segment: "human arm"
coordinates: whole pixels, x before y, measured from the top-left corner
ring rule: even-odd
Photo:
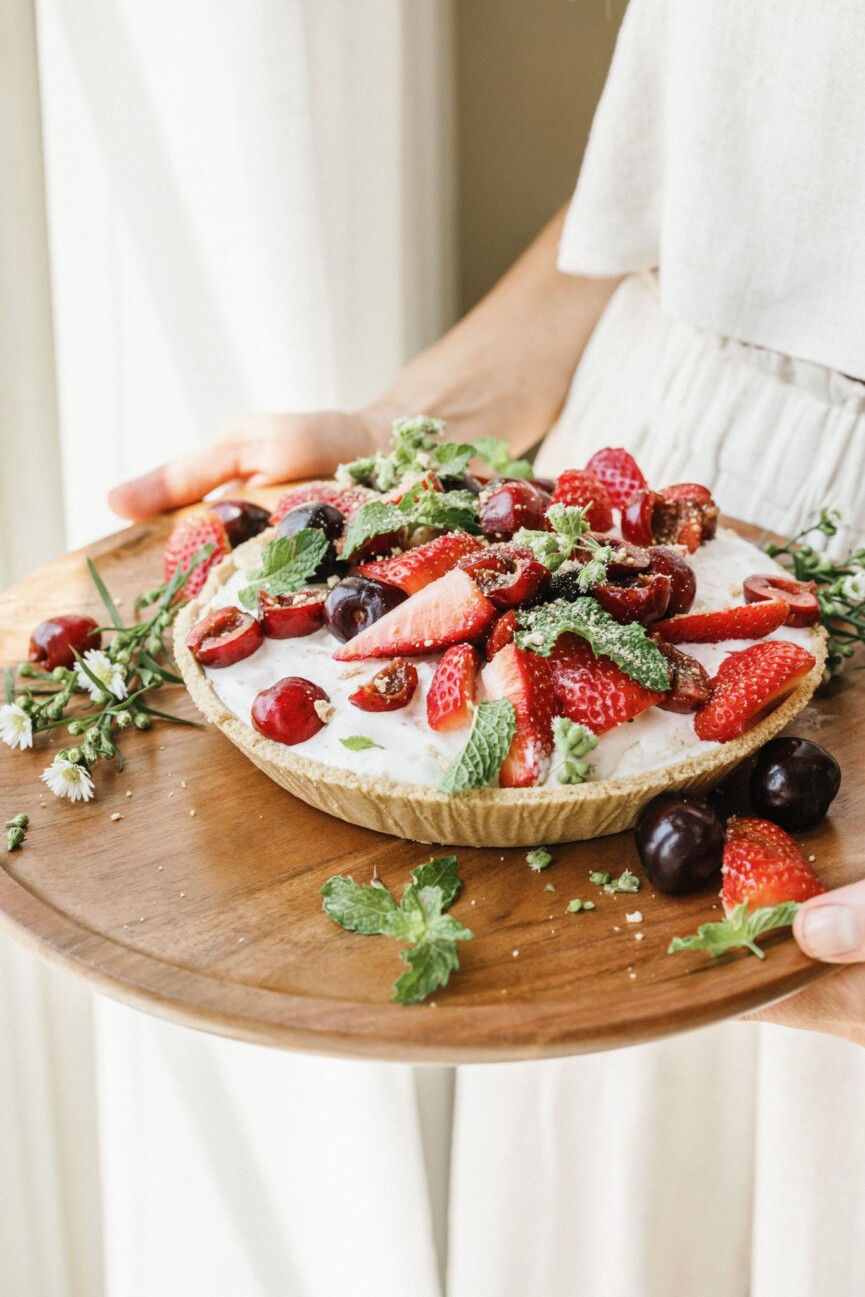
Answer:
[[[368,406],[356,412],[322,411],[303,414],[249,414],[236,419],[211,442],[110,492],[111,508],[130,520],[195,501],[222,484],[240,482],[253,486],[331,473],[339,462],[371,453],[387,444],[393,418],[424,412],[447,420],[449,436],[468,441],[484,435],[507,439],[513,454],[522,454],[544,434],[560,409],[579,358],[619,279],[593,279],[563,274],[556,269],[556,254],[565,212],[563,208],[487,296],[435,344],[413,359],[390,387]]]

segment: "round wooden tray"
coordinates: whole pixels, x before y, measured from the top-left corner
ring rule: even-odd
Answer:
[[[479,1062],[558,1056],[633,1044],[734,1016],[787,995],[832,970],[805,959],[787,934],[768,939],[766,961],[738,954],[716,964],[700,953],[666,956],[669,940],[720,914],[714,892],[679,899],[654,894],[646,884],[637,895],[608,896],[588,882],[589,870],[638,869],[631,834],[554,847],[554,864],[540,875],[529,871],[524,850],[456,849],[465,886],[452,912],[476,933],[460,950],[462,969],[433,1002],[405,1009],[388,1001],[392,982],[401,970],[396,942],[344,933],[321,910],[319,888],[335,872],[367,882],[374,870],[396,894],[431,849],[344,823],[298,801],[277,786],[213,729],[188,729],[164,724],[128,740],[124,773],[100,768],[95,802],[73,806],[49,796],[38,776],[65,736],[38,740],[35,752],[0,751],[0,819],[26,810],[32,823],[24,849],[1,855],[0,919],[11,932],[115,998],[182,1024],[259,1043],[307,1051],[410,1061]],[[88,552],[130,616],[134,595],[159,581],[161,547],[174,520],[162,518],[133,527],[43,569],[0,597],[0,662],[13,665],[25,655],[30,628],[51,613],[78,610],[103,616],[84,564]],[[853,675],[796,720],[795,733],[814,735],[837,755],[847,775],[830,819],[802,840],[830,887],[865,873],[865,815],[855,793],[865,727],[865,688]],[[196,711],[181,688],[171,688],[157,705],[193,718]],[[597,902],[593,913],[566,914],[567,902],[577,896]],[[626,923],[625,914],[639,908],[645,919],[639,926]]]

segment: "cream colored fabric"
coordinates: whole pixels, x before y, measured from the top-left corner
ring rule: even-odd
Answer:
[[[670,313],[708,331],[754,343],[865,379],[865,312],[862,308],[865,251],[865,6],[848,0],[630,0],[560,248],[562,269],[599,276],[661,267],[662,300]]]

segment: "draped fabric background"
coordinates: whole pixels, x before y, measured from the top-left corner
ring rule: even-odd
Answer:
[[[3,584],[58,553],[118,526],[103,501],[110,484],[202,440],[238,412],[356,404],[372,396],[409,356],[439,334],[455,313],[450,1],[444,0],[39,0],[4,0],[0,12],[0,574]],[[431,1219],[424,1169],[441,1170],[442,1146],[416,1120],[418,1085],[427,1096],[427,1111],[448,1116],[449,1076],[280,1056],[263,1069],[260,1052],[168,1028],[115,1006],[99,1005],[99,1117],[105,1212],[104,1292],[178,1297],[399,1291],[407,1274],[418,1297],[437,1291],[434,1228],[442,1233],[443,1210]],[[2,938],[0,962],[0,1297],[98,1297],[103,1290],[94,1051],[89,996],[70,978],[51,972]],[[253,1134],[245,1122],[257,1110],[274,1116]],[[405,1137],[393,1143],[395,1112]],[[391,1125],[375,1124],[376,1103]],[[362,1171],[352,1177],[348,1148]]]

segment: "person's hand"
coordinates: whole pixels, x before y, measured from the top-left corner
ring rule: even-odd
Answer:
[[[221,485],[256,487],[300,478],[331,475],[338,463],[370,454],[386,442],[392,415],[370,411],[355,413],[327,411],[302,415],[286,414],[256,414],[241,417],[210,442],[176,460],[155,469],[145,475],[112,489],[108,502],[120,516],[135,521],[156,513],[194,502]]]
[[[785,1000],[749,1016],[749,1020],[757,1020],[835,1035],[865,1046],[865,880],[818,896],[804,904],[796,916],[793,931],[800,948],[810,957],[844,967]]]

